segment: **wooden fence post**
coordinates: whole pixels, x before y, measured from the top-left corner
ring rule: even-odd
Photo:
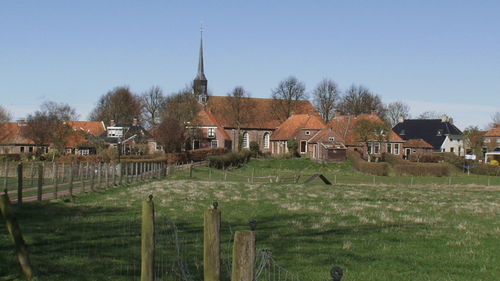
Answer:
[[[220,229],[221,213],[220,209],[217,209],[218,203],[214,201],[213,207],[206,209],[204,215],[204,281],[220,281]]]
[[[61,183],[63,184],[65,183],[66,171],[65,167],[65,163],[63,161],[62,166],[62,179]]]
[[[59,169],[57,163],[54,162],[53,167],[53,176],[54,194],[54,198],[56,198],[58,197],[58,193],[59,175]]]
[[[116,184],[116,165],[112,164],[114,165],[111,165],[112,169],[111,171],[112,173],[112,186],[115,186]]]
[[[30,183],[30,187],[33,187],[34,183],[34,163],[31,163],[30,170],[30,177],[31,181]]]
[[[153,196],[150,194],[148,200],[143,201],[142,208],[142,221],[141,244],[141,281],[154,281],[155,278],[154,273],[155,237],[154,216],[154,207]]]
[[[17,257],[22,271],[28,280],[32,279],[34,275],[31,266],[27,248],[24,241],[20,227],[14,214],[11,207],[9,198],[7,193],[0,195],[0,212],[3,216],[5,220],[8,231],[16,247]]]
[[[102,180],[102,164],[100,161],[98,164],[97,171],[98,175],[97,173],[97,182],[98,182],[97,184],[98,188],[101,188]]]
[[[8,171],[9,165],[7,157],[5,160],[4,171],[4,175],[3,173],[4,179],[4,189],[7,189],[8,185]]]
[[[91,177],[90,189],[93,191],[94,191],[95,181],[95,172],[96,166],[97,165],[93,164],[89,167],[91,168],[91,173],[90,177]]]
[[[20,205],[22,204],[23,194],[23,165],[21,161],[17,166],[17,179],[18,183],[17,188],[17,204]]]
[[[124,172],[125,184],[128,184],[129,180],[128,182],[128,163],[124,163],[124,169],[121,170]]]
[[[72,199],[73,197],[73,188],[74,182],[73,184],[74,178],[74,167],[72,162],[70,163],[69,172],[69,192]]]
[[[42,191],[43,183],[43,174],[44,176],[43,166],[44,165],[40,164],[38,166],[38,173],[37,190],[37,200],[40,201],[42,200],[42,196],[43,190]]]
[[[254,281],[254,270],[256,254],[255,243],[255,232],[250,230],[244,230],[242,231],[238,231],[235,233],[233,251],[232,274],[231,281]]]
[[[105,163],[104,165],[105,177],[105,187],[109,187],[109,163]]]
[[[123,182],[123,170],[122,163],[118,163],[117,168],[118,168],[119,178],[119,185],[121,186]]]

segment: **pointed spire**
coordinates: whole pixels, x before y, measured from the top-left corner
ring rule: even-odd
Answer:
[[[201,26],[200,29],[200,42],[199,59],[198,70],[197,75],[195,79],[200,80],[207,80],[204,73],[204,69],[203,52],[203,26]]]

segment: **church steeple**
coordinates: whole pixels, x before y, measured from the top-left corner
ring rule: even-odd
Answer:
[[[202,35],[203,33],[203,29],[201,26],[200,31],[200,43],[199,56],[198,71],[196,76],[193,82],[193,88],[194,92],[198,97],[198,101],[203,104],[206,104],[208,100],[207,86],[208,82],[204,73],[203,47],[203,39]]]

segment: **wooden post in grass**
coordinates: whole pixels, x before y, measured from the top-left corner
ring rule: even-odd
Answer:
[[[72,198],[73,198],[73,194],[74,176],[74,167],[72,162],[71,161],[69,168],[69,193],[71,197]]]
[[[119,174],[119,185],[121,186],[123,182],[123,170],[122,163],[118,163],[117,166]]]
[[[3,176],[4,174],[4,189],[7,189],[8,185],[8,168],[9,162],[8,164],[8,160],[6,157],[5,161],[4,170]]]
[[[21,161],[17,166],[17,184],[18,182],[17,189],[17,203],[19,207],[22,203],[23,196],[22,192],[23,194],[22,188],[23,190],[23,165]]]
[[[54,194],[54,198],[57,198],[58,196],[58,192],[59,178],[58,174],[59,170],[58,164],[54,162],[53,169],[53,176]]]
[[[94,191],[95,181],[95,168],[96,170],[95,164],[92,164],[91,167],[91,173],[90,177],[91,177],[90,189],[93,191]]]
[[[227,181],[227,171],[224,171],[224,181]]]
[[[42,200],[42,195],[43,189],[42,191],[43,183],[43,175],[44,171],[43,170],[43,166],[44,165],[40,164],[38,166],[38,173],[37,190],[37,200],[40,201]]]
[[[63,161],[62,166],[62,179],[61,183],[64,184],[65,182],[65,175],[66,177],[65,168],[65,164]]]
[[[14,242],[16,248],[17,256],[21,269],[27,280],[31,280],[34,275],[31,266],[27,248],[24,241],[21,230],[11,207],[9,198],[7,193],[0,195],[0,212],[4,218],[6,223],[7,229],[11,237]]]
[[[111,171],[112,173],[112,185],[115,186],[116,184],[116,165],[112,164],[114,165],[111,165],[112,169]]]
[[[242,231],[238,231],[235,233],[233,249],[232,276],[231,279],[233,281],[254,281],[254,270],[256,254],[255,243],[255,232],[250,230],[244,230]]]
[[[448,185],[451,186],[451,181],[452,183],[451,177],[449,177]]]
[[[204,281],[220,281],[220,233],[221,211],[217,208],[219,203],[214,202],[213,206],[205,210],[204,217]]]
[[[148,200],[143,201],[142,208],[142,221],[141,244],[141,281],[154,281],[155,278],[154,273],[154,265],[155,243],[154,213],[154,209],[153,196],[150,194]]]
[[[30,180],[31,178],[30,186],[31,188],[34,184],[34,163],[31,163],[30,170]]]
[[[102,180],[102,164],[100,161],[98,164],[97,171],[98,175],[97,173],[97,184],[98,188],[101,188]]]

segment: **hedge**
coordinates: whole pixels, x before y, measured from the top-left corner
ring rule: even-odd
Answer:
[[[500,166],[496,165],[487,164],[483,163],[474,163],[472,166],[471,172],[475,174],[485,175],[492,176],[500,176]]]
[[[347,151],[347,154],[349,161],[350,159],[355,169],[361,172],[380,176],[387,176],[389,173],[389,164],[384,162],[368,162],[364,161],[358,153],[354,151]]]
[[[249,161],[252,154],[252,152],[248,150],[242,150],[244,151],[236,152],[232,152],[224,155],[214,156],[208,156],[209,166],[212,167],[219,169],[224,169],[230,167],[237,167],[241,166]]]
[[[409,161],[413,162],[430,163],[437,163],[441,161],[442,160],[442,156],[440,155],[429,153],[413,153],[415,154],[410,154],[409,159]]]
[[[434,176],[438,177],[449,176],[451,169],[450,165],[446,164],[424,163],[407,163],[405,164],[399,164],[394,166],[394,170],[397,175],[422,176]]]

